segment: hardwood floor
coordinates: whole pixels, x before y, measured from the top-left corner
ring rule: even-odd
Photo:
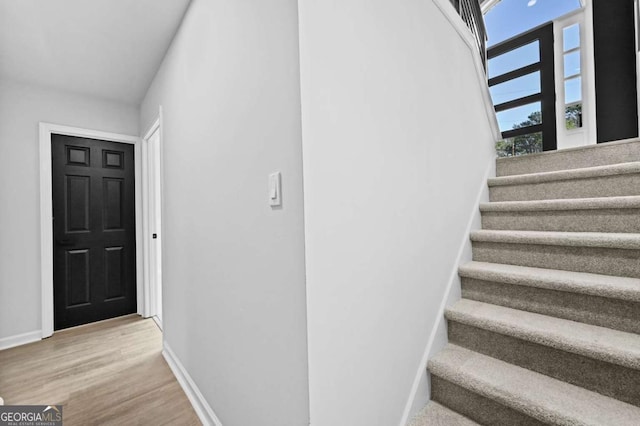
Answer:
[[[65,426],[82,425],[200,425],[199,420],[187,398],[161,354],[162,336],[153,320],[140,318],[136,314],[61,331],[42,341],[6,350],[0,352],[0,395],[6,405],[27,404],[63,405],[63,418]]]

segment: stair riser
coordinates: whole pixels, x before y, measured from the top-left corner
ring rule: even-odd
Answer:
[[[490,198],[491,202],[506,201],[521,201],[555,199],[569,199],[623,196],[640,195],[640,174],[631,173],[609,176],[536,183],[529,184],[494,186],[490,187]]]
[[[640,278],[640,250],[562,246],[527,244],[495,243],[491,242],[473,242],[473,260],[477,261],[553,269],[574,271],[627,277]]]
[[[586,232],[640,233],[640,209],[603,209],[597,210],[544,211],[532,211],[502,212],[494,211],[482,213],[482,228],[489,230],[518,230],[541,231]]]
[[[573,169],[616,164],[628,162],[640,161],[640,142],[628,142],[624,143],[601,144],[591,149],[557,151],[540,155],[529,155],[517,157],[498,159],[496,163],[496,176],[503,176]]]
[[[514,410],[493,400],[480,395],[432,374],[431,377],[431,399],[481,424],[496,426],[543,426],[547,424]]]
[[[464,298],[551,316],[618,330],[640,334],[640,303],[622,300],[554,290],[493,282],[462,277],[462,297]]]
[[[449,342],[492,357],[599,393],[640,407],[640,371],[561,350],[453,321],[449,321]]]

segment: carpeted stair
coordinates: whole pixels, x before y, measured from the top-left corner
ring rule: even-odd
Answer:
[[[640,141],[623,141],[595,146],[497,160],[497,177],[488,180],[491,202],[480,205],[483,229],[472,233],[473,261],[461,266],[462,299],[446,310],[449,344],[427,364],[431,379],[431,402],[410,422],[411,426],[438,425],[583,425],[640,426]]]

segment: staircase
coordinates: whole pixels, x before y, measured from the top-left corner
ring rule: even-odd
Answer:
[[[462,285],[462,299],[446,310],[449,344],[427,364],[431,379],[431,402],[412,421],[411,426],[502,425],[640,425],[640,141],[623,141],[601,145],[497,160],[497,177],[488,180],[491,202],[480,206],[483,229],[472,233],[473,260],[459,268]]]

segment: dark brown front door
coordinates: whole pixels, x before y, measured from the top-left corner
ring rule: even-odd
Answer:
[[[56,330],[136,312],[135,210],[134,185],[134,154],[133,145],[61,135],[52,135],[54,262],[54,296],[55,312],[54,322]]]

